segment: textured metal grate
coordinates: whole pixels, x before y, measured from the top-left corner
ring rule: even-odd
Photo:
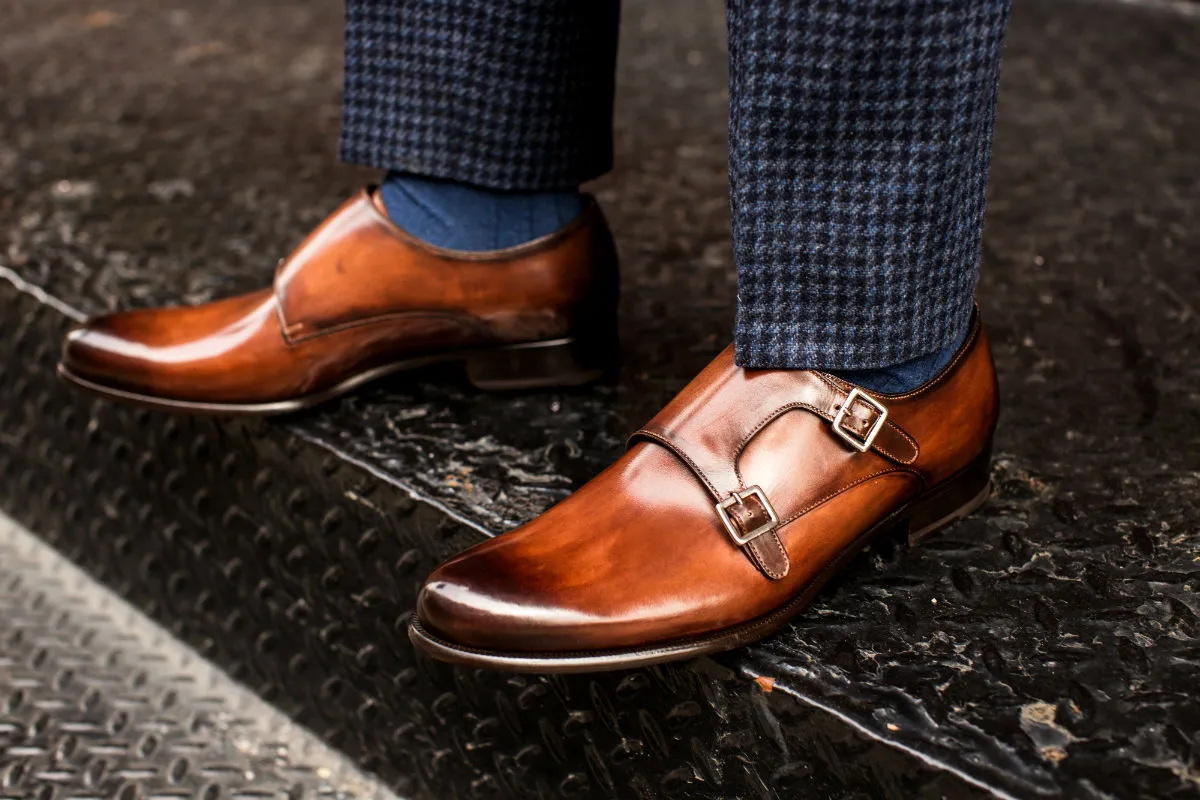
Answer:
[[[390,794],[312,736],[241,687],[5,517],[0,514],[0,798],[73,798],[247,800],[319,798],[389,798]]]

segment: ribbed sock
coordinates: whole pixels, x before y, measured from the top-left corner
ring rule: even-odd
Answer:
[[[389,216],[398,226],[418,239],[443,248],[470,251],[486,251],[516,246],[556,231],[575,219],[583,209],[583,199],[578,191],[554,192],[503,192],[447,181],[394,172],[389,172],[381,187],[382,200]]]
[[[940,351],[898,364],[878,368],[849,370],[825,370],[828,372],[854,384],[873,391],[892,394],[912,391],[931,379],[952,360],[962,343],[961,339],[950,346]]]

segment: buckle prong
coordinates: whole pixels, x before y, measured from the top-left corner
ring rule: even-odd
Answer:
[[[756,485],[739,492],[734,492],[726,499],[716,504],[718,514],[731,538],[736,542],[738,546],[743,546],[762,535],[770,532],[778,526],[779,520],[778,516],[761,488]],[[769,521],[749,532],[743,534],[727,510],[735,505],[743,504],[749,497],[756,497],[769,517]]]
[[[833,429],[836,434],[860,453],[867,452],[884,425],[888,415],[887,408],[855,386],[850,392],[840,406],[832,422]],[[850,409],[857,400],[873,409],[877,413],[877,417],[864,438],[860,440],[847,429],[843,424]]]

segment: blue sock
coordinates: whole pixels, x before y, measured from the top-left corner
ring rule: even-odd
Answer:
[[[883,393],[902,393],[914,390],[932,378],[951,361],[961,345],[964,336],[950,346],[940,351],[897,364],[878,368],[846,370],[825,370],[828,372],[854,384],[873,391]]]
[[[381,187],[382,200],[389,216],[398,226],[418,239],[443,248],[470,251],[494,250],[519,245],[556,231],[575,219],[583,209],[582,197],[577,190],[561,192],[509,192],[486,189],[465,184],[389,171]]]

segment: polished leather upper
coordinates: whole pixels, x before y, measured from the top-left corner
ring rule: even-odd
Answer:
[[[158,397],[210,403],[263,403],[311,394],[364,371],[402,359],[475,348],[557,339],[614,323],[616,296],[616,259],[612,239],[598,207],[591,199],[580,218],[559,232],[519,247],[480,253],[448,251],[417,241],[392,224],[366,189],[332,214],[278,267],[272,288],[193,307],[176,307],[128,311],[93,319],[68,336],[62,365],[73,374],[102,385]]]
[[[995,375],[984,332],[977,322],[958,356],[938,377],[915,392],[901,395],[869,395],[883,404],[888,416],[869,451],[860,452],[834,433],[831,423],[853,387],[815,371],[744,370],[735,365],[732,348],[725,350],[653,420],[633,437],[627,453],[570,497],[524,527],[473,547],[440,567],[430,576],[418,602],[418,617],[424,629],[456,646],[511,652],[589,652],[638,646],[712,633],[768,614],[814,582],[856,539],[876,523],[979,458],[988,446],[998,414]],[[715,506],[754,485],[760,488],[780,521],[773,531],[739,547]],[[742,534],[760,527],[767,514],[755,495],[729,502],[731,525]],[[847,407],[845,427],[860,444],[879,415],[863,400]]]

